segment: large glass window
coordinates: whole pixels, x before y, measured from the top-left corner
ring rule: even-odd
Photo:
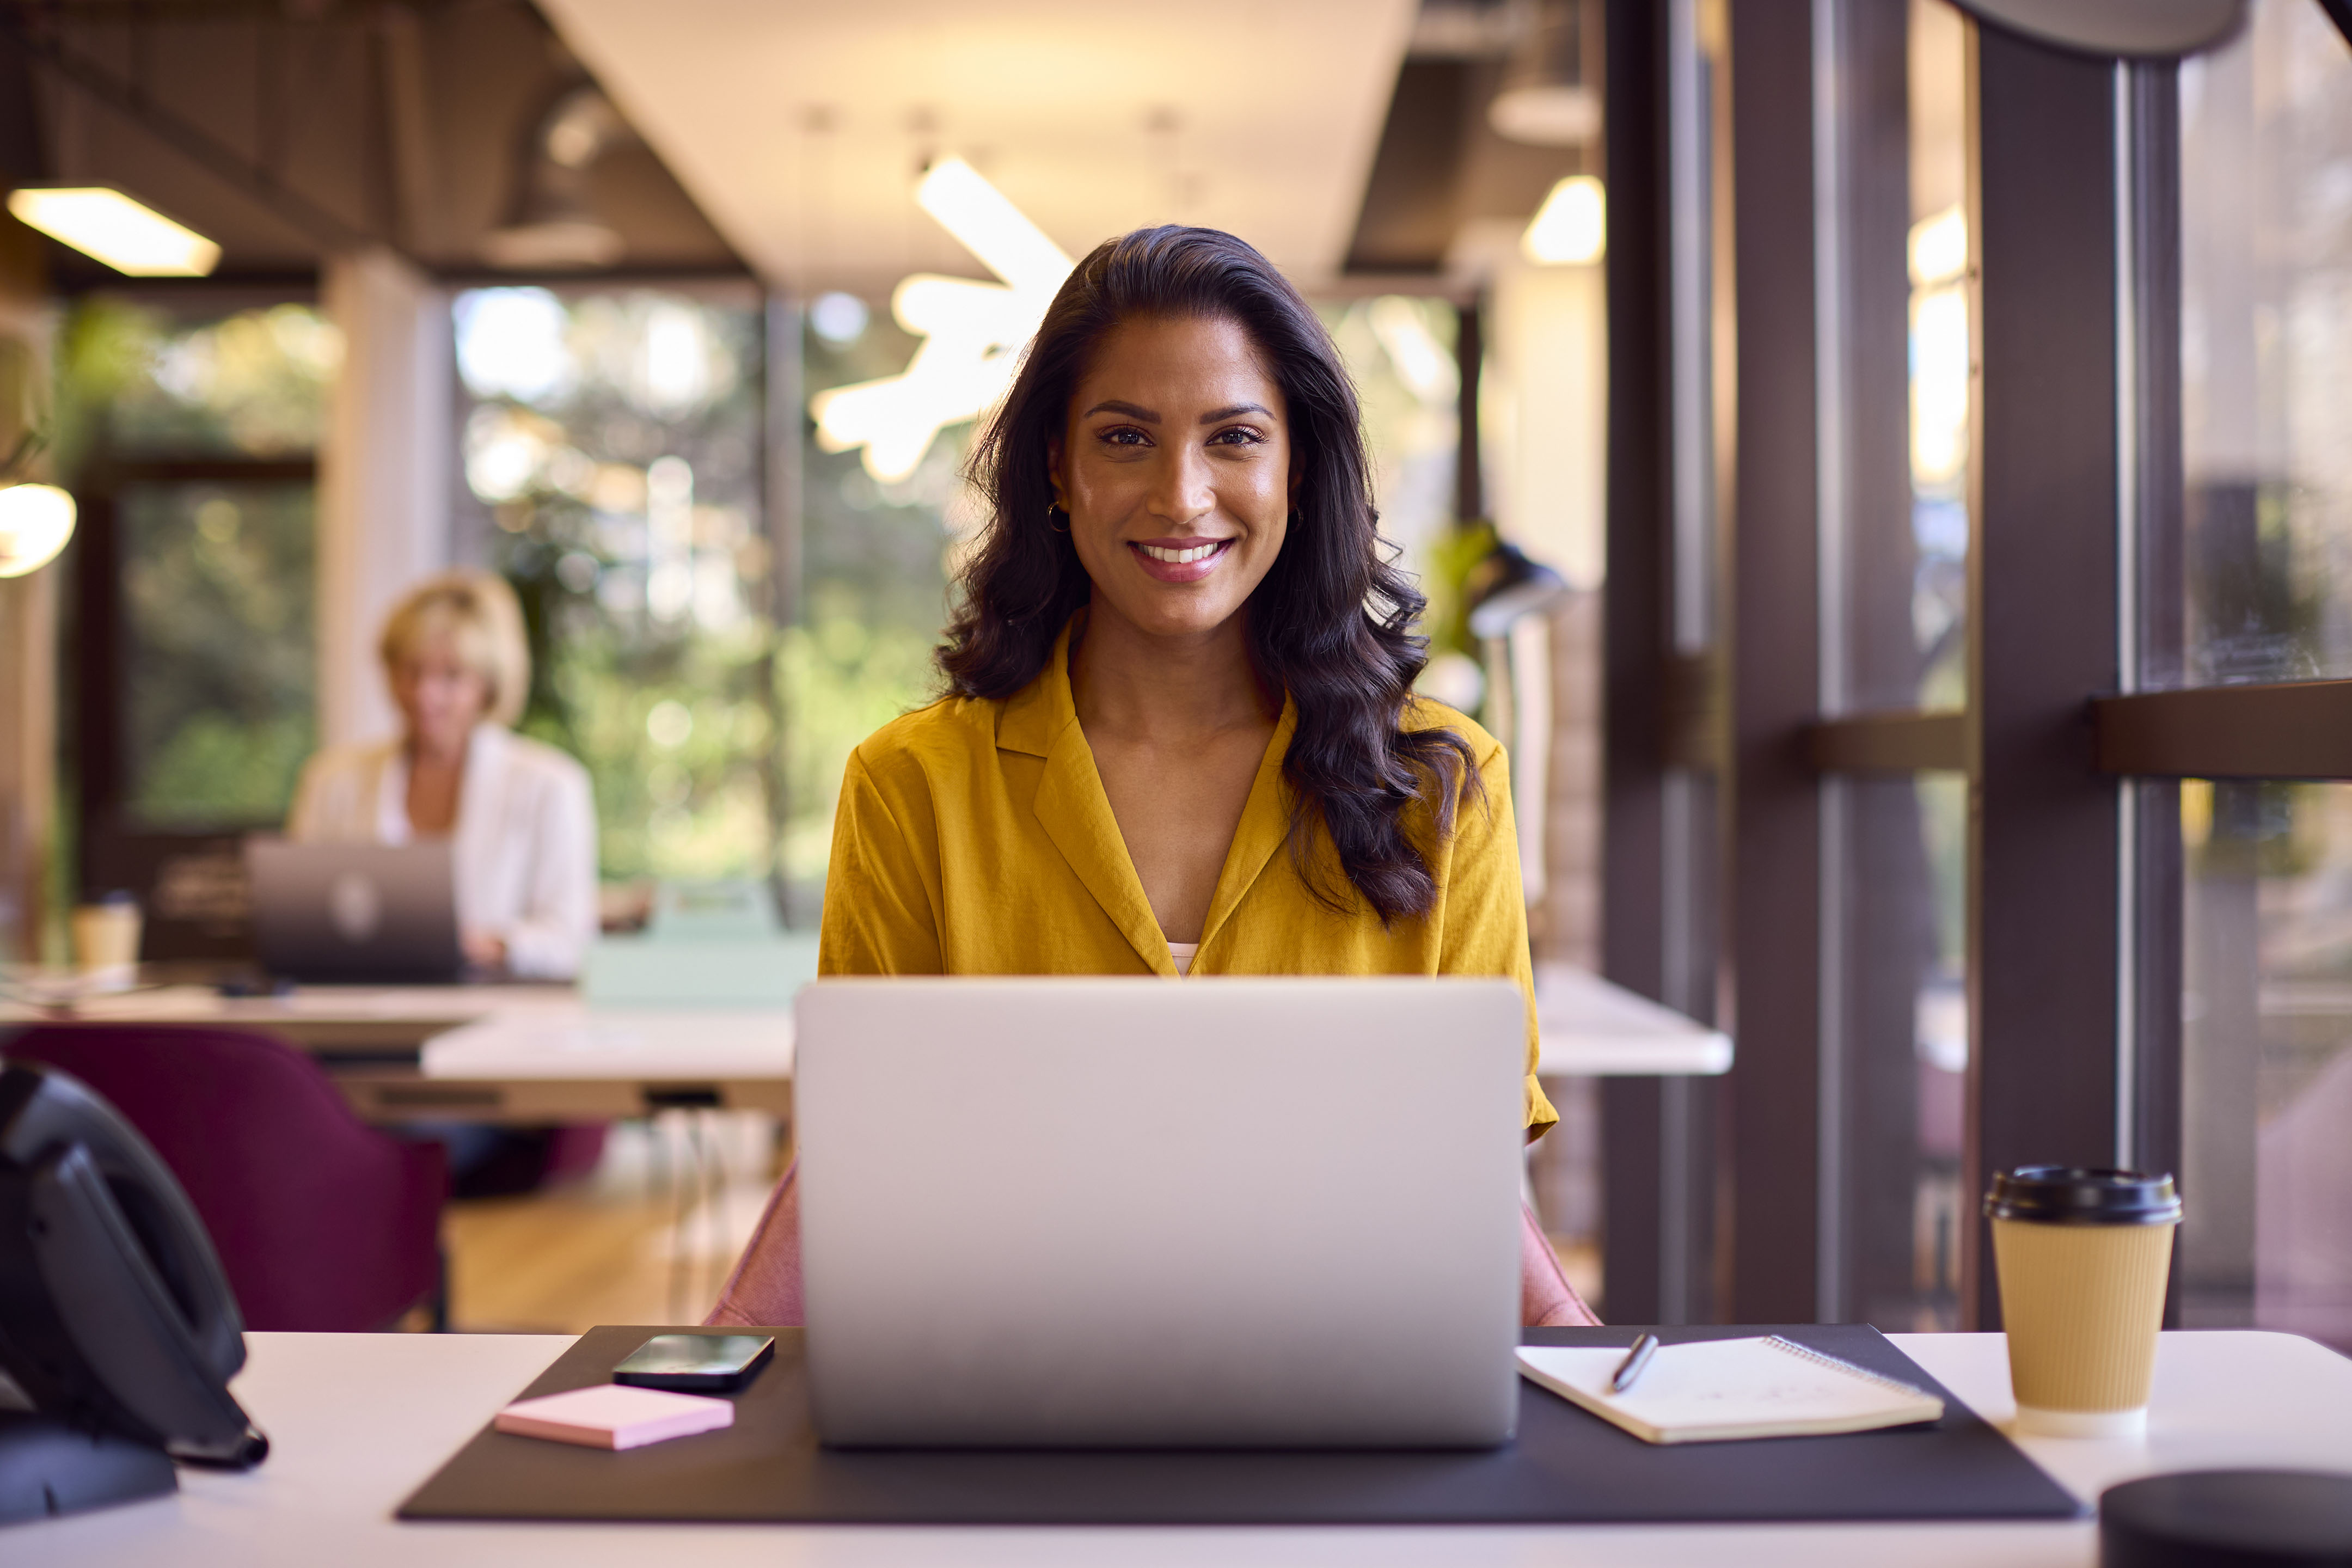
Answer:
[[[283,816],[301,764],[315,747],[312,602],[315,550],[313,489],[308,482],[205,481],[128,483],[116,495],[124,619],[120,687],[126,705],[125,761],[132,815],[145,825],[165,828],[272,822]]]
[[[2352,47],[2310,0],[2256,0],[2247,31],[2225,49],[2182,66],[2180,89],[2186,647],[2177,668],[2151,671],[2162,683],[2196,685],[2352,675]],[[2184,784],[2181,804],[2186,888],[2183,995],[2183,1316],[2189,1324],[2257,1324],[2352,1345],[2352,785],[2251,782]]]
[[[1909,607],[1917,675],[1914,700],[1920,708],[1956,708],[1966,699],[1966,580],[1970,526],[1968,491],[1973,357],[1969,323],[1972,259],[1965,203],[1967,183],[1965,21],[1947,0],[1909,0],[1906,73],[1910,227],[1907,236],[1910,541],[1915,552]]]
[[[946,589],[955,558],[983,519],[961,484],[961,471],[972,427],[965,423],[940,433],[912,473],[900,480],[877,479],[857,451],[825,451],[811,421],[798,416],[803,443],[803,584],[798,620],[782,636],[789,799],[782,858],[793,919],[814,925],[829,856],[835,807],[849,752],[873,731],[927,700],[938,684],[930,661],[946,617]],[[802,338],[805,395],[903,373],[919,341],[902,331],[887,311],[837,292],[822,297],[808,312]]]
[[[521,728],[578,756],[592,773],[600,822],[600,863],[605,878],[764,876],[771,870],[777,810],[775,675],[768,595],[773,563],[761,505],[763,315],[757,297],[646,289],[562,294],[535,287],[464,292],[455,302],[464,486],[459,531],[517,586],[533,646],[534,682]]]
[[[1826,319],[1822,324],[1821,706],[1832,719],[1958,709],[1966,703],[1972,378],[1969,320],[1974,282],[1967,212],[1967,23],[1946,0],[1914,0],[1903,6],[1836,6],[1837,79],[1816,87],[1834,104],[1835,140],[1816,179],[1835,214],[1839,242],[1822,257]],[[1969,1037],[1966,980],[1967,781],[1951,753],[1910,763],[1921,772],[1836,774],[1822,781],[1822,1181],[1826,1193],[1820,1310],[1895,1330],[1951,1330],[1960,1323],[1962,1110]]]
[[[273,459],[309,456],[316,450],[341,351],[341,336],[312,305],[290,302],[235,311],[188,316],[98,295],[80,303],[68,320],[61,340],[60,462],[70,470],[91,461],[127,458]]]
[[[2181,1258],[2184,1321],[2192,1326],[2249,1324],[2299,1332],[2352,1349],[2352,785],[2236,783],[2184,786],[2183,824],[2188,858],[2187,960],[2184,1002],[2184,1219]]]
[[[106,689],[84,691],[78,717],[113,732],[82,755],[112,760],[98,788],[109,827],[183,830],[273,824],[282,817],[316,734],[313,665],[314,490],[310,469],[341,351],[340,337],[313,307],[291,302],[193,318],[101,297],[83,301],[68,319],[61,339],[60,466],[80,496],[89,530],[105,537],[76,555],[115,579],[84,584],[85,629],[110,646],[85,650],[112,678]]]
[[[1823,330],[1820,397],[1822,443],[1826,708],[1846,713],[1958,707],[1966,700],[1965,586],[1970,527],[1967,482],[1970,434],[1970,243],[1964,201],[1967,179],[1965,21],[1948,0],[1913,0],[1902,8],[1854,4],[1836,8],[1842,60],[1836,149],[1822,174],[1834,170],[1838,239],[1821,261],[1835,304]]]
[[[2352,676],[2352,47],[2313,0],[2257,0],[2247,31],[2227,48],[2181,66],[2182,400],[2188,534],[2188,637],[2182,668],[2152,672],[2167,684]]]

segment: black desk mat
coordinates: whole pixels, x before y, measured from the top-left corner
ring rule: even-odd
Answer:
[[[1868,1325],[1676,1328],[1659,1331],[1666,1342],[1775,1332],[1944,1394],[1948,1409],[1937,1425],[1858,1435],[1652,1447],[1525,1381],[1517,1441],[1491,1452],[825,1450],[815,1442],[807,1416],[799,1329],[777,1329],[773,1363],[740,1394],[733,1427],[618,1454],[498,1433],[486,1427],[401,1506],[400,1519],[939,1524],[1284,1524],[2059,1519],[2083,1516],[2081,1504]],[[608,1380],[612,1365],[662,1327],[593,1328],[517,1397],[551,1394]],[[1528,1343],[1624,1345],[1629,1329],[1527,1330]]]

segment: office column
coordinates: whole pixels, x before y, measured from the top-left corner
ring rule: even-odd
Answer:
[[[2025,1163],[2108,1166],[2117,1158],[2118,784],[2096,773],[2084,698],[2116,689],[2118,531],[2116,68],[2110,63],[2042,47],[1989,26],[1978,30],[1979,175],[1972,221],[1982,239],[1979,533],[1970,554],[1974,747],[1979,761],[1969,822],[1978,881],[1972,921],[1969,1150],[1961,1195],[1973,1201],[1994,1172]],[[1964,1326],[1997,1330],[2000,1319],[1985,1222],[1970,1216],[1964,1266]]]
[[[1607,15],[1607,90],[1611,117],[1606,173],[1611,205],[1605,296],[1611,414],[1607,428],[1602,712],[1601,971],[1610,980],[1654,998],[1665,998],[1668,968],[1666,696],[1671,634],[1668,616],[1672,540],[1664,521],[1669,505],[1670,426],[1665,415],[1670,348],[1667,301],[1658,283],[1671,241],[1665,201],[1664,11],[1642,0],[1610,0]],[[1658,1079],[1610,1078],[1601,1088],[1604,1267],[1602,1311],[1615,1321],[1652,1322],[1662,1316],[1662,1110]]]
[[[323,268],[324,310],[343,335],[344,354],[320,464],[316,626],[320,729],[322,744],[345,744],[390,734],[395,721],[375,656],[375,640],[390,607],[417,579],[447,567],[452,557],[448,491],[454,447],[452,337],[448,296],[429,279],[386,251],[366,251],[334,258]]]
[[[1725,581],[1728,605],[1728,918],[1736,1062],[1727,1079],[1733,1196],[1730,1321],[1813,1321],[1822,1303],[1822,792],[1798,739],[1820,711],[1822,356],[1817,208],[1835,195],[1817,187],[1816,64],[1835,42],[1815,37],[1831,9],[1802,0],[1748,0],[1731,8],[1735,182],[1738,452],[1734,485],[1736,525]]]

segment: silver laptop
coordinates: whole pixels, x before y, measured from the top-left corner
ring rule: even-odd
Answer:
[[[446,840],[404,846],[301,843],[257,836],[247,841],[258,956],[268,973],[296,980],[326,982],[443,983],[459,978],[463,964],[456,912],[451,846]]]
[[[1517,1405],[1525,1002],[1509,981],[1457,979],[1006,979],[819,980],[799,994],[795,1094],[812,1400],[821,1438],[845,1446],[1490,1447],[1511,1436]]]

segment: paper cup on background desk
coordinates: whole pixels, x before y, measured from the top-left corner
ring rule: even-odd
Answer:
[[[97,983],[127,988],[135,983],[142,941],[142,921],[140,905],[128,893],[118,893],[75,907],[70,915],[70,931],[76,968]]]
[[[2035,1165],[1999,1174],[1984,1202],[1991,1224],[1998,1283],[2021,1430],[2051,1436],[2131,1436],[2145,1432],[2158,1333],[2161,1327],[2173,1241],[2182,1209],[2170,1175]]]

